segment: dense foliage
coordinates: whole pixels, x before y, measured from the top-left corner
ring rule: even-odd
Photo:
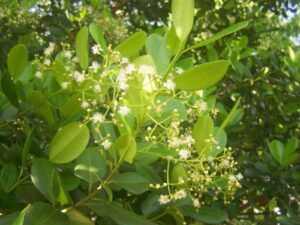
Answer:
[[[296,13],[299,8],[298,1],[178,0],[168,1],[136,0],[107,1],[103,0],[79,1],[4,1],[0,8],[1,57],[0,136],[1,142],[0,169],[0,224],[72,224],[76,225],[109,224],[127,225],[152,224],[299,224],[300,175],[298,138],[300,133],[300,51],[297,45],[300,17]]]

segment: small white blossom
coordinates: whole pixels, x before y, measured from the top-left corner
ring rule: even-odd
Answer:
[[[129,59],[127,57],[123,57],[121,60],[121,63],[124,64],[128,64],[129,63]]]
[[[37,71],[35,74],[35,77],[40,78],[42,78],[43,73],[41,71]]]
[[[172,80],[168,79],[163,85],[165,88],[172,91],[173,90],[176,88],[176,85]]]
[[[181,144],[182,146],[182,140],[177,137],[173,137],[170,142],[170,146],[173,148],[178,148]]]
[[[238,180],[242,180],[243,179],[243,175],[240,173],[236,176]]]
[[[234,175],[230,175],[229,177],[229,181],[232,183],[234,183],[237,179]]]
[[[118,76],[117,75],[117,80],[116,80],[117,82],[118,88],[124,91],[127,90],[128,87],[126,74],[124,70],[121,70]]]
[[[180,74],[184,72],[184,71],[181,67],[176,67],[175,72],[175,73]]]
[[[83,101],[81,105],[82,108],[88,108],[90,105],[88,102],[84,101]]]
[[[169,203],[170,201],[170,199],[168,195],[160,195],[159,199],[158,200],[160,204],[161,205],[165,205]]]
[[[70,58],[72,57],[72,52],[68,50],[69,51],[65,51],[64,54],[65,57]]]
[[[193,204],[195,208],[196,206],[196,208],[200,207],[200,203],[198,199],[193,199]]]
[[[45,65],[48,66],[51,64],[51,60],[49,59],[45,59],[44,62]]]
[[[94,72],[98,72],[96,71],[98,70],[100,66],[99,65],[96,61],[93,61],[91,67],[90,65],[90,69],[94,71]]]
[[[48,49],[47,47],[44,51],[44,54],[49,56],[50,55],[52,54],[55,48],[55,44],[53,43],[49,43]]]
[[[185,190],[181,189],[174,194],[174,198],[177,200],[186,198],[187,194]]]
[[[79,83],[82,83],[85,79],[85,74],[83,73],[81,73],[77,71],[74,72],[74,76],[75,80]]]
[[[158,89],[157,88],[157,87],[154,81],[152,80],[154,79],[149,78],[152,76],[146,75],[144,76],[143,85],[143,89],[146,91],[151,93],[152,92]]]
[[[188,150],[184,149],[182,150],[181,150],[178,152],[180,159],[186,160],[187,159],[191,156],[191,152]]]
[[[196,104],[196,108],[197,106],[200,110],[201,111],[203,112],[207,110],[208,108],[208,107],[207,103],[202,100],[198,101]]]
[[[97,112],[92,116],[92,120],[94,124],[103,122],[105,118],[104,115],[98,112]]]
[[[92,46],[92,53],[95,55],[100,55],[103,50],[99,44],[96,44]]]
[[[112,146],[112,142],[111,144],[110,140],[107,139],[103,141],[101,145],[102,145],[105,150],[107,150]]]
[[[118,111],[121,116],[126,116],[131,112],[130,108],[129,108],[126,106],[120,106],[119,109],[119,111]]]
[[[191,135],[187,135],[189,136],[186,136],[183,142],[185,143],[183,144],[185,144],[189,147],[191,147],[195,142],[195,141]]]
[[[141,75],[142,74],[146,76],[150,75],[154,75],[155,73],[154,69],[153,67],[148,65],[143,64],[141,65],[140,66],[138,71]]]
[[[134,65],[135,64],[130,64],[126,66],[125,69],[125,73],[128,74],[132,74],[136,69]]]
[[[65,82],[61,83],[62,90],[63,89],[67,89],[69,84],[68,82]]]
[[[96,84],[94,87],[95,92],[99,93],[100,91],[101,93],[101,88],[100,84]]]

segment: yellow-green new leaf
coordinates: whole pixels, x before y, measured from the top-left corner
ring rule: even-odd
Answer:
[[[50,145],[49,154],[50,161],[54,163],[66,163],[70,162],[78,157],[85,149],[89,141],[90,136],[89,129],[84,125],[78,122],[74,122],[67,125],[57,132],[52,141]]]
[[[130,58],[138,54],[139,52],[144,46],[146,42],[147,34],[143,31],[138,31],[129,37],[113,49],[120,52],[123,57],[127,57]]]
[[[177,88],[183,90],[190,90],[188,91],[201,90],[207,88],[215,84],[220,80],[222,79],[226,72],[230,64],[229,61],[225,60],[218,60],[220,61],[216,61],[203,64],[200,65],[192,68],[175,77],[174,80],[175,83]]]
[[[25,68],[27,64],[28,60],[28,51],[25,45],[23,44],[19,44],[15,46],[9,51],[7,58],[7,62],[8,70],[12,77],[16,78],[19,77]]]
[[[88,37],[88,29],[85,25],[85,27],[82,27],[77,34],[75,43],[75,47],[76,55],[79,61],[79,63],[82,69],[85,70],[86,70],[89,64],[89,56]]]
[[[121,136],[117,139],[117,140],[115,144],[116,149],[118,149],[120,153],[120,158],[129,163],[132,163],[136,155],[136,142],[133,136],[129,135],[130,134],[126,134]]]
[[[175,28],[176,33],[180,40],[183,41],[187,38],[192,29],[193,24],[194,20],[194,0],[172,0],[172,18]]]

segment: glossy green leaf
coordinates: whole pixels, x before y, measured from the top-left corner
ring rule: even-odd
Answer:
[[[156,214],[161,211],[164,207],[165,206],[160,205],[159,202],[159,195],[155,193],[152,193],[148,195],[146,199],[142,202],[141,206],[141,210],[143,214],[143,215],[148,216],[146,217],[152,216]]]
[[[61,204],[65,204],[69,202],[68,198],[62,185],[60,177],[54,166],[48,160],[43,158],[38,158],[40,159],[35,160],[32,165],[31,168],[31,178],[33,183],[38,190],[44,195],[46,199],[53,203],[60,202]]]
[[[150,56],[152,55],[144,55],[137,57],[133,62],[134,64],[137,68],[141,65],[148,65],[153,67],[154,69],[155,67],[155,63],[152,57]]]
[[[85,26],[86,27],[82,27],[77,34],[75,44],[75,49],[76,55],[79,61],[80,67],[81,65],[82,70],[86,70],[88,68],[89,62],[89,53],[88,34],[88,28]]]
[[[166,70],[170,63],[170,58],[168,50],[166,46],[166,42],[165,38],[157,34],[151,34],[147,39],[146,46],[146,50],[148,54],[152,57],[154,61],[156,66],[156,70],[158,73],[162,73]]]
[[[218,33],[211,37],[206,40],[200,42],[194,45],[189,47],[185,52],[193,49],[205,46],[210,44],[222,38],[223,37],[235,32],[236,32],[248,26],[249,22],[248,21],[245,21],[238,23],[231,26]]]
[[[120,157],[120,158],[129,163],[131,163],[133,162],[136,155],[136,143],[134,137],[128,134],[126,134],[121,136],[116,140],[115,147],[118,151],[119,149]]]
[[[33,132],[34,128],[32,128],[29,133],[26,139],[22,152],[22,165],[24,165],[28,157],[31,146],[33,136]]]
[[[7,163],[9,164],[5,164],[1,171],[0,178],[0,182],[5,192],[8,193],[12,191],[16,186],[19,180],[19,172],[17,166],[13,163]]]
[[[42,116],[46,121],[49,127],[53,127],[55,123],[55,116],[53,111],[51,107],[50,108],[50,104],[46,101],[43,101],[39,107],[38,106],[39,111]]]
[[[226,72],[230,63],[228,62],[230,61],[223,60],[219,60],[221,61],[216,61],[203,64],[200,65],[186,71],[181,74],[176,76],[174,79],[177,88],[183,90],[187,90],[191,91],[204,89],[214,85],[215,84],[222,79]]]
[[[281,141],[277,140],[273,140],[270,144],[269,142],[269,148],[271,152],[272,155],[278,163],[281,163],[283,159],[284,151],[284,145]]]
[[[68,210],[66,214],[68,215],[70,221],[70,225],[94,225],[94,222],[89,219],[89,218],[84,215],[79,211],[75,209],[71,209],[73,210]]]
[[[92,184],[98,181],[99,181],[106,175],[107,169],[104,157],[97,150],[93,148],[88,148],[82,153],[76,161],[76,166],[74,169],[76,177],[77,176],[89,183]]]
[[[138,31],[129,37],[120,44],[115,47],[114,50],[119,51],[123,57],[127,57],[130,58],[138,54],[139,52],[144,46],[146,42],[147,34],[143,31]]]
[[[192,135],[195,141],[195,146],[197,151],[201,153],[205,150],[208,150],[206,144],[205,140],[209,139],[211,135],[212,135],[214,130],[214,126],[213,121],[209,115],[204,115],[200,117],[199,117],[197,121],[194,125],[192,132]]]
[[[297,138],[298,137],[293,137],[290,139],[289,140],[285,147],[284,156],[287,156],[293,154],[296,150],[299,144],[299,142]]]
[[[2,215],[0,218],[0,225],[10,225],[14,224],[14,221],[19,217],[19,213],[21,212],[16,212],[6,215]]]
[[[136,171],[147,179],[148,179],[149,182],[154,183],[161,183],[162,181],[162,180],[153,167],[143,163],[135,163]]]
[[[175,183],[180,184],[182,180],[185,181],[189,180],[188,179],[188,175],[186,169],[181,165],[175,165],[172,170],[171,177],[172,183]]]
[[[102,31],[101,27],[94,23],[91,23],[89,26],[89,31],[96,43],[100,45],[102,48],[104,53],[107,53],[107,46],[103,31]]]
[[[36,202],[31,205],[27,208],[26,208],[23,225],[70,225],[70,222],[68,217],[64,214],[59,211],[59,210],[48,204],[40,202]]]
[[[192,206],[188,206],[190,207],[185,207],[181,210],[185,216],[191,217],[192,218],[198,221],[209,224],[220,224],[224,222],[228,219],[228,217],[227,213],[217,208],[209,207],[201,207],[201,208],[197,210]]]
[[[49,158],[51,162],[58,163],[66,163],[70,162],[78,157],[85,149],[89,141],[90,136],[89,129],[84,125],[78,122],[73,122],[60,129],[56,134],[52,140],[49,149]]]
[[[9,52],[7,58],[7,62],[8,70],[12,77],[16,78],[19,77],[25,68],[27,64],[28,60],[28,51],[25,45],[23,44],[17,44],[19,45],[15,45]]]
[[[90,209],[98,215],[102,217],[107,216],[112,220],[118,225],[157,225],[157,224],[133,212],[123,208],[122,206],[116,203],[106,203],[102,201],[92,201],[87,204]]]
[[[16,88],[12,80],[11,81],[11,77],[8,73],[4,73],[1,80],[1,88],[3,92],[9,101],[13,106],[17,107],[19,106],[17,92],[16,93]]]
[[[166,44],[169,51],[171,55],[174,55],[180,50],[181,46],[181,42],[176,33],[175,28],[173,23],[170,29],[167,33],[166,38]]]
[[[134,194],[138,195],[143,193],[149,189],[150,182],[145,177],[138,173],[134,172],[127,172],[125,173],[121,173],[114,176],[112,180],[113,183],[116,184],[122,188]]]
[[[181,41],[184,41],[188,36],[192,29],[194,20],[194,0],[173,0],[172,3],[172,20],[174,24],[176,33],[178,37]]]

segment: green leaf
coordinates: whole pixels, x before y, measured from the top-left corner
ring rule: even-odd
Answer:
[[[161,183],[162,181],[160,177],[154,169],[153,167],[143,163],[135,163],[136,171],[147,179],[148,179],[149,182],[154,183]]]
[[[271,152],[272,155],[277,162],[281,164],[282,160],[283,160],[284,150],[284,144],[278,140],[274,140],[270,143],[269,144],[269,148]]]
[[[170,63],[170,58],[167,47],[166,46],[166,42],[165,38],[157,34],[152,34],[147,38],[146,47],[147,54],[151,55],[154,61],[156,66],[156,70],[158,73],[162,73],[166,70]]]
[[[186,40],[186,39],[191,31],[193,26],[194,18],[194,0],[173,0],[172,3],[172,20],[174,24],[176,33],[179,39],[182,41]]]
[[[222,79],[226,72],[230,64],[229,61],[223,60],[219,60],[221,61],[216,61],[203,64],[200,65],[192,68],[175,77],[174,80],[175,83],[177,88],[183,90],[187,90],[191,91],[204,89],[209,87],[215,84],[220,80]]]
[[[134,137],[129,134],[124,134],[118,138],[115,144],[115,148],[119,150],[120,156],[120,158],[129,163],[132,163],[136,155],[136,143]]]
[[[84,125],[78,122],[73,122],[60,129],[56,134],[52,140],[49,149],[49,158],[51,162],[58,163],[66,163],[70,162],[79,156],[85,149],[89,141],[90,136],[89,129]]]
[[[181,212],[182,211],[184,215],[192,218],[198,221],[209,224],[220,224],[224,222],[228,219],[227,213],[217,208],[209,207],[203,207],[197,210],[192,206],[188,206],[183,208],[182,208]]]
[[[0,218],[0,225],[12,225],[17,218],[18,218],[19,214],[19,212],[15,212],[7,215],[2,215]]]
[[[214,130],[214,126],[213,121],[209,115],[204,115],[200,117],[199,117],[196,123],[193,128],[192,133],[192,135],[195,141],[195,145],[196,149],[199,153],[202,153],[204,150],[210,150],[210,145],[208,149],[207,149],[207,145],[205,141],[205,140],[209,139],[211,135],[212,135]]]
[[[81,103],[79,99],[80,98],[82,94],[80,93],[78,94],[76,94],[70,97],[69,98],[65,104],[60,108],[61,116],[64,117],[71,117],[73,115],[79,114],[83,111],[81,105]]]
[[[12,77],[15,78],[16,78],[21,75],[27,64],[28,60],[28,51],[25,45],[23,44],[17,44],[19,45],[15,45],[9,52],[7,58],[7,62],[8,70]]]
[[[74,169],[76,177],[77,176],[86,181],[90,184],[92,184],[100,180],[101,179],[106,175],[107,169],[104,157],[95,149],[93,148],[87,148],[79,157],[76,161],[76,166]]]
[[[176,33],[175,28],[173,23],[170,29],[167,33],[166,38],[166,44],[169,51],[171,55],[174,55],[180,50],[181,46],[181,42]]]
[[[141,204],[141,210],[144,215],[148,217],[153,216],[163,209],[165,207],[161,205],[160,205],[158,200],[160,196],[158,194],[152,193],[147,196],[147,197]]]
[[[42,116],[46,121],[49,127],[53,127],[55,123],[55,116],[48,102],[47,101],[43,101],[41,105],[39,107],[39,111]]]
[[[231,110],[221,125],[216,133],[216,136],[218,136],[221,131],[224,130],[224,129],[230,121],[234,115],[240,103],[241,98],[239,98],[236,102]]]
[[[2,186],[4,191],[7,193],[11,192],[16,186],[19,180],[19,174],[17,166],[13,163],[7,163],[9,164],[5,164],[1,171],[0,178],[0,182]]]
[[[43,158],[38,158],[40,159],[35,160],[32,165],[31,168],[31,178],[33,183],[36,187],[45,197],[49,201],[54,204],[58,201],[62,204],[65,204],[69,202],[69,201],[65,192],[65,191],[62,186],[60,177],[54,166],[48,160]]]
[[[197,48],[205,46],[210,44],[216,41],[221,38],[230,34],[238,31],[248,26],[249,22],[248,21],[245,21],[238,23],[231,26],[218,33],[206,40],[200,42],[192,46],[191,46],[186,50],[184,52]]]
[[[34,128],[32,128],[29,133],[25,142],[22,152],[22,165],[24,165],[28,157],[31,146],[33,136],[33,132]]]
[[[187,181],[188,179],[188,175],[186,169],[181,165],[175,165],[172,170],[171,177],[172,183],[180,183],[183,179],[183,181]]]
[[[11,77],[8,73],[4,73],[1,80],[1,87],[3,92],[9,101],[13,106],[17,107],[19,106],[17,93],[16,90],[15,86],[12,80],[11,81]]]
[[[298,142],[299,142],[297,138],[298,137],[293,137],[290,139],[289,140],[286,146],[285,147],[284,156],[288,156],[294,153],[296,150],[298,146]]]
[[[114,50],[119,51],[123,57],[127,57],[130,58],[138,54],[139,52],[144,46],[146,42],[147,34],[143,31],[138,31],[129,37],[120,44],[114,48]]]
[[[70,225],[94,225],[94,222],[93,222],[79,211],[75,209],[71,209],[73,210],[68,210],[66,214],[67,214],[70,220]]]
[[[134,64],[137,68],[141,65],[148,65],[153,67],[154,69],[155,67],[155,63],[152,57],[150,56],[152,55],[144,55],[137,57],[133,62]]]
[[[75,47],[76,55],[79,61],[80,67],[81,65],[82,70],[86,70],[88,68],[89,62],[89,55],[88,36],[88,28],[85,26],[81,28],[77,34],[75,43]]]
[[[123,173],[115,175],[112,180],[113,183],[134,194],[138,195],[143,193],[149,189],[150,182],[143,176],[142,175],[135,172],[125,172],[127,173]]]
[[[105,39],[104,34],[100,26],[96,25],[95,23],[91,23],[89,26],[89,31],[96,43],[100,45],[102,48],[104,53],[107,53],[107,45]]]
[[[70,223],[69,218],[64,214],[59,211],[59,210],[48,204],[40,202],[36,202],[29,206],[25,211],[24,221],[22,225],[69,225]]]

